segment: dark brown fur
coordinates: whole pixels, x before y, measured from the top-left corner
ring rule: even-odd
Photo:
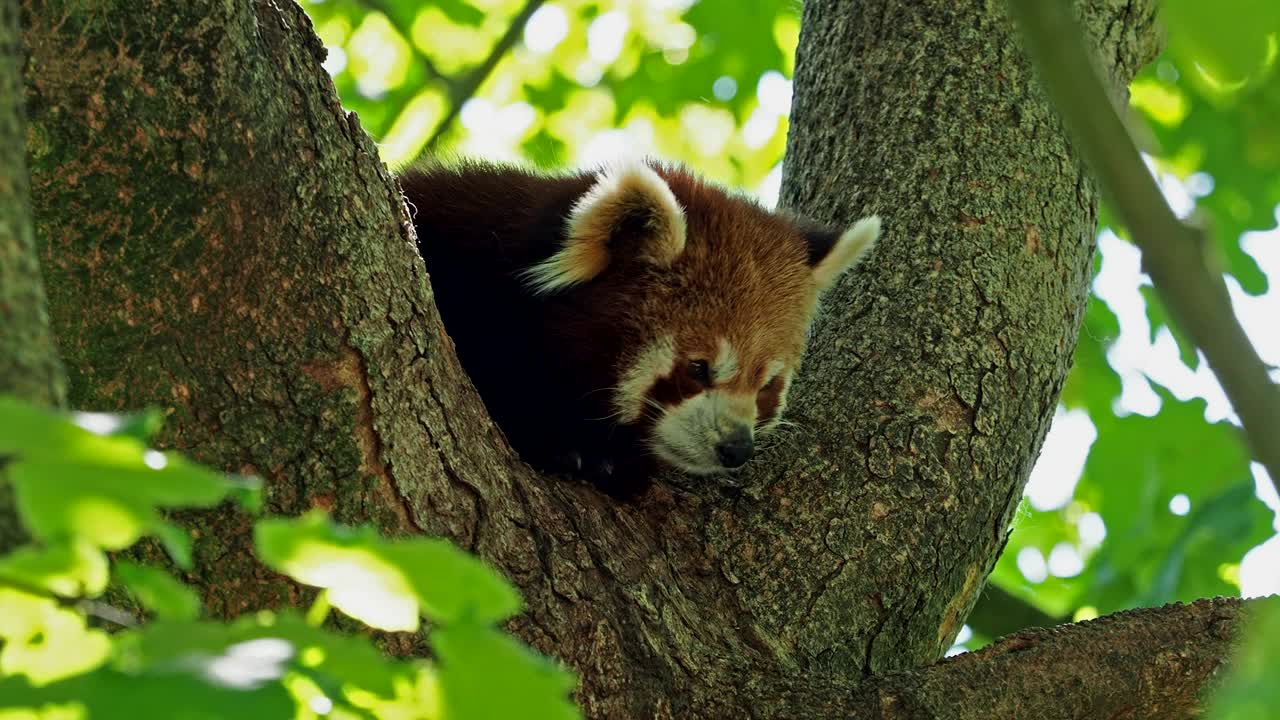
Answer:
[[[664,337],[671,337],[679,359],[667,372],[653,376],[645,398],[670,407],[704,390],[684,372],[690,359],[715,359],[721,342],[731,343],[742,365],[723,390],[756,397],[761,423],[776,416],[788,378],[799,363],[806,330],[818,298],[810,267],[826,255],[839,232],[807,227],[703,181],[681,168],[653,165],[683,208],[687,239],[682,254],[667,268],[642,259],[644,223],[616,223],[615,235],[595,239],[608,252],[608,265],[588,281],[544,295],[533,294],[520,274],[553,256],[566,245],[566,223],[575,205],[597,182],[598,172],[541,175],[513,167],[467,162],[411,169],[400,176],[440,312],[462,362],[493,417],[522,458],[543,471],[583,471],[610,491],[627,494],[642,488],[655,467],[648,434],[660,413],[650,404],[631,422],[619,422],[618,384],[642,353]],[[784,362],[787,376],[765,385],[769,362]],[[629,211],[619,217],[646,217]]]

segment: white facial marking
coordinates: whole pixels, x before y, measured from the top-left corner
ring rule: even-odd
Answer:
[[[776,359],[770,362],[766,367],[764,382],[765,385],[779,375],[785,368],[785,361]]]
[[[623,373],[614,395],[614,407],[621,423],[633,423],[641,417],[646,401],[646,395],[658,379],[670,373],[674,367],[676,359],[674,340],[668,335],[656,340],[638,354]]]
[[[720,338],[718,351],[713,364],[713,378],[716,383],[723,383],[729,381],[737,374],[739,367],[737,353],[726,339]]]
[[[651,440],[651,449],[667,462],[691,474],[710,474],[727,471],[719,461],[716,447],[719,441],[740,427],[753,428],[756,412],[754,394],[729,393],[712,389],[690,398],[666,411],[655,426]]]

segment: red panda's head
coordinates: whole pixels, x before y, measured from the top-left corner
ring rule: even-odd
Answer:
[[[632,162],[599,172],[591,189],[578,199],[568,218],[565,243],[557,253],[524,272],[525,284],[538,294],[551,295],[578,290],[589,293],[615,325],[621,349],[614,361],[611,408],[618,423],[638,428],[654,455],[692,474],[712,474],[741,467],[752,455],[756,436],[777,426],[821,294],[872,247],[879,234],[880,219],[869,216],[843,231],[814,226],[765,209],[747,198],[736,196],[681,169]]]

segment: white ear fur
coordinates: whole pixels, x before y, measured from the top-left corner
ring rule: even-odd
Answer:
[[[881,222],[879,216],[870,216],[860,220],[841,234],[829,251],[813,268],[813,277],[817,286],[820,291],[828,289],[842,274],[852,267],[873,247],[879,236]]]
[[[592,279],[605,270],[614,255],[629,249],[637,259],[663,268],[668,267],[681,255],[685,247],[686,223],[684,211],[666,182],[651,168],[642,162],[632,161],[601,171],[595,184],[573,206],[568,219],[564,247],[549,258],[527,269],[523,274],[527,284],[535,294],[552,293]],[[638,238],[619,237],[628,232],[638,232]],[[624,248],[618,244],[635,243]]]

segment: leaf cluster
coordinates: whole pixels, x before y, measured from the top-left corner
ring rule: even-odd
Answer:
[[[232,504],[227,511],[259,513],[261,493],[257,479],[229,477],[145,444],[159,426],[158,415],[56,414],[0,395],[0,478],[12,482],[18,513],[34,541],[0,557],[0,717],[169,718],[376,718],[454,720],[511,717],[563,720],[579,717],[568,697],[576,679],[498,627],[521,610],[520,595],[496,570],[444,540],[429,538],[385,539],[371,529],[336,526],[320,513],[297,518],[262,517],[255,524],[255,551],[265,565],[321,592],[308,613],[256,611],[225,623],[201,618],[201,599],[181,580],[156,567],[109,557],[148,536],[159,538],[177,568],[191,570],[192,537],[164,517],[167,510]],[[377,629],[415,631],[425,618],[432,659],[407,661],[388,659],[365,637],[344,635],[324,626],[332,609]],[[112,585],[125,589],[145,610],[146,618],[132,618],[100,600]],[[124,627],[109,631],[102,620]]]

